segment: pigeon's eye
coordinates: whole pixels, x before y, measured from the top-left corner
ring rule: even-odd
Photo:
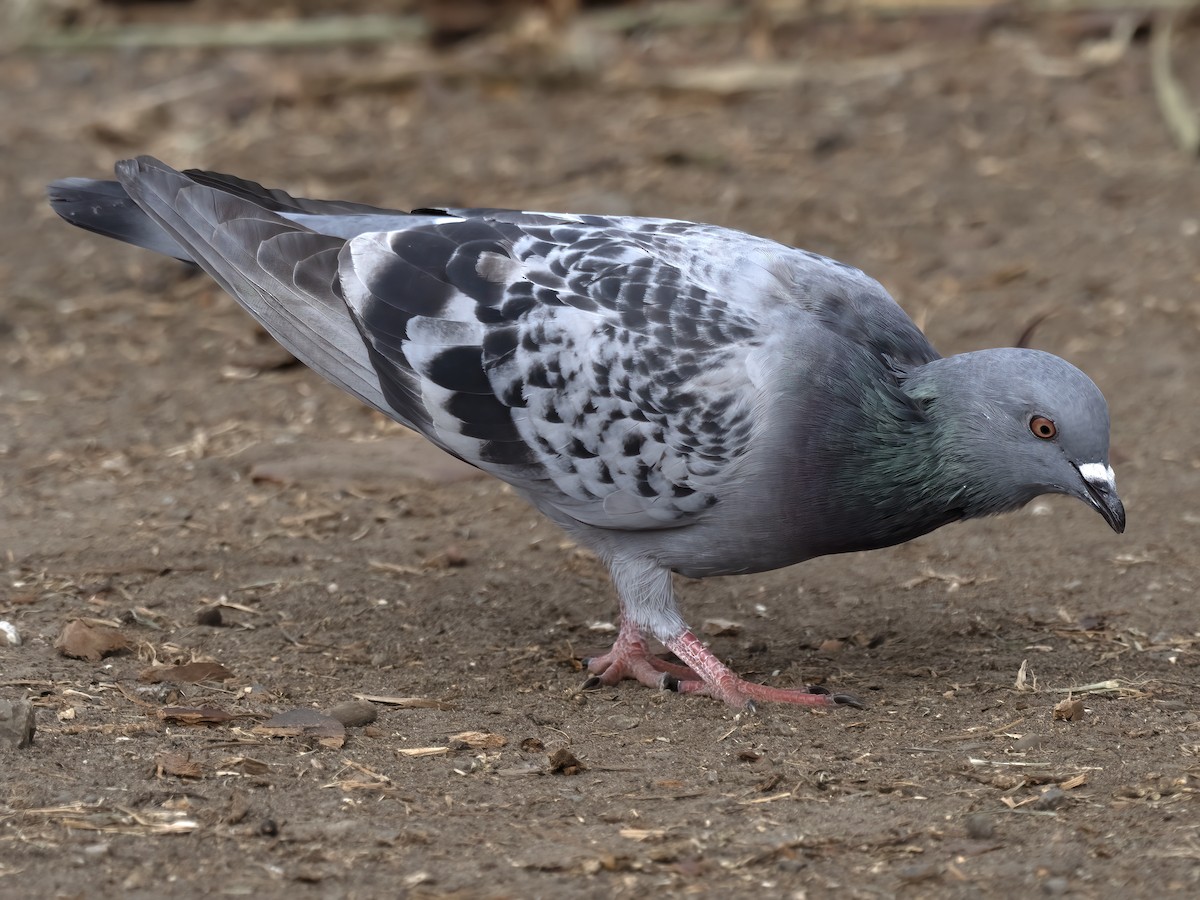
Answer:
[[[1057,429],[1053,421],[1043,416],[1035,416],[1030,422],[1029,428],[1035,436],[1042,439],[1047,440],[1053,439],[1057,433]]]

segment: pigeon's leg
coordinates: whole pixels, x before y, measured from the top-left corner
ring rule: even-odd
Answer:
[[[667,688],[674,689],[678,682],[685,680],[697,680],[700,676],[689,668],[666,661],[651,654],[645,638],[639,626],[626,615],[622,604],[619,634],[610,651],[600,656],[591,658],[584,661],[591,676],[584,684],[585,689],[614,684],[624,679],[633,679],[644,685],[661,689]]]
[[[677,635],[664,641],[665,645],[699,674],[700,680],[680,680],[674,689],[682,693],[694,693],[713,697],[739,708],[753,707],[756,701],[776,702],[815,707],[829,707],[843,704],[862,709],[863,703],[849,694],[832,694],[814,689],[799,690],[775,688],[750,682],[738,676],[718,659],[689,629]]]
[[[610,568],[621,602],[622,624],[613,650],[589,667],[603,683],[610,684],[630,676],[647,685],[717,698],[737,708],[752,709],[757,701],[777,702],[816,707],[840,705],[862,706],[861,702],[849,695],[835,695],[813,690],[791,690],[768,687],[743,680],[722,663],[689,629],[679,613],[673,591],[670,571],[654,561],[636,558],[612,558]],[[662,667],[668,664],[649,656],[644,637],[646,633],[653,634],[686,665],[665,673]]]

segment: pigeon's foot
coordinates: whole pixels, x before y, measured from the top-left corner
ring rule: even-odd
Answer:
[[[689,630],[676,637],[667,641],[665,645],[681,659],[688,663],[698,677],[680,678],[674,688],[680,692],[713,697],[739,709],[754,709],[758,701],[786,703],[814,707],[827,707],[846,705],[861,709],[865,705],[851,694],[831,694],[823,688],[811,687],[801,690],[776,688],[745,681],[726,666]]]
[[[691,669],[662,659],[652,655],[645,640],[635,626],[630,625],[623,621],[618,637],[610,651],[600,656],[587,659],[583,662],[591,675],[583,685],[584,690],[614,684],[625,679],[633,679],[644,685],[659,689],[678,689],[678,684],[693,681],[699,681],[700,676]]]

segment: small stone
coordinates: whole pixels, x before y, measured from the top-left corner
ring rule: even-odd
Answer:
[[[26,701],[16,701],[0,700],[0,749],[19,749],[28,747],[32,744],[35,731],[35,717],[32,705]]]
[[[1070,885],[1068,879],[1061,877],[1052,877],[1045,880],[1042,884],[1042,888],[1043,892],[1050,896],[1062,896],[1068,892]]]
[[[966,824],[966,831],[969,838],[976,840],[989,840],[994,837],[995,832],[994,823],[989,815],[982,813],[975,813],[967,817]]]
[[[1036,749],[1042,745],[1045,741],[1044,736],[1034,733],[1028,733],[1014,741],[1012,748],[1013,752],[1021,753]]]
[[[1039,797],[1034,802],[1032,805],[1033,810],[1047,811],[1056,809],[1064,805],[1067,801],[1067,794],[1055,784],[1044,789]]]
[[[220,608],[216,606],[207,606],[198,611],[196,615],[196,623],[201,626],[220,627],[223,625],[223,617]]]
[[[346,727],[360,727],[371,724],[377,719],[378,711],[374,703],[364,700],[352,700],[337,704],[327,710],[327,715],[339,721]]]
[[[0,633],[8,644],[12,646],[19,646],[22,642],[19,632],[13,624],[5,620],[0,622]]]

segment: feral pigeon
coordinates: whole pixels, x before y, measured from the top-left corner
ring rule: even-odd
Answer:
[[[1015,510],[1043,493],[1079,497],[1120,533],[1126,521],[1109,462],[1109,416],[1103,394],[1085,374],[1057,356],[1029,349],[991,349],[942,358],[879,283],[849,265],[726,228],[669,219],[452,208],[398,212],[353,203],[306,200],[227,175],[173,169],[150,157],[117,164],[117,182],[65,178],[49,187],[51,205],[69,223],[199,265],[294,355],[325,378],[449,452],[505,482],[607,564],[618,594],[621,624],[612,650],[587,662],[592,687],[631,678],[648,685],[715,697],[741,709],[763,700],[814,706],[858,703],[851,695],[759,685],[738,677],[695,636],[682,617],[672,586],[673,571],[692,577],[765,571],[824,555],[892,546],[958,520]],[[678,664],[651,654],[651,636],[676,655]]]

